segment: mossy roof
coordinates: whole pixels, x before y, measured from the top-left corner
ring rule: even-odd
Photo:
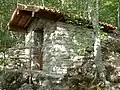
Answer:
[[[35,18],[41,18],[51,20],[57,22],[57,21],[62,22],[69,23],[75,25],[79,25],[84,26],[88,28],[93,28],[92,25],[92,23],[88,20],[81,18],[72,18],[66,14],[60,12],[54,9],[46,8],[48,7],[38,6],[32,5],[18,4],[13,13],[8,24],[9,28],[9,30],[17,32],[26,32],[28,28],[32,22]],[[100,26],[102,26],[101,29],[106,32],[115,32],[113,31],[117,28],[113,26],[113,25],[101,22],[99,22]]]

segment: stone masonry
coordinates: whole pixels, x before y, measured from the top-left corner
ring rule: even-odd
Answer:
[[[37,40],[36,38],[40,38],[35,36],[40,33],[35,31],[43,30],[43,45],[41,42],[41,45],[36,44],[38,47],[41,46],[42,46],[43,58],[43,69],[42,71],[48,75],[54,76],[61,77],[67,72],[67,68],[69,68],[71,66],[75,59],[73,59],[77,56],[83,56],[85,53],[85,49],[91,47],[93,41],[92,37],[93,31],[92,29],[89,29],[83,26],[76,26],[69,24],[68,24],[61,22],[57,22],[41,19],[35,19],[31,25],[28,30],[34,34],[31,35],[35,38],[33,39],[27,38],[30,34],[29,32],[26,36],[26,42],[27,40],[28,39],[30,39],[30,42],[26,43],[26,45],[30,45],[34,46],[37,41],[38,43],[39,41],[39,39]],[[33,67],[35,63],[33,61],[33,65]],[[37,50],[39,50],[38,48]],[[36,60],[32,60],[34,61]]]

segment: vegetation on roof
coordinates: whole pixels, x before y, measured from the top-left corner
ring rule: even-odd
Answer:
[[[0,88],[2,89],[11,90],[15,89],[22,90],[26,90],[30,88],[32,90],[37,90],[36,88],[38,88],[41,90],[41,88],[39,88],[40,84],[41,83],[40,79],[45,80],[46,77],[39,77],[33,71],[33,77],[31,72],[32,72],[30,68],[29,69],[28,75],[24,75],[24,73],[13,72],[7,72],[5,67],[7,67],[10,62],[16,67],[14,68],[18,68],[20,67],[19,63],[20,59],[16,60],[16,58],[12,63],[9,57],[9,53],[8,48],[9,50],[12,46],[13,47],[18,49],[16,50],[10,50],[10,53],[12,55],[17,57],[20,51],[19,52],[18,48],[25,46],[24,44],[25,44],[24,40],[25,40],[24,34],[18,33],[9,32],[7,26],[7,24],[17,3],[29,4],[34,5],[41,5],[44,7],[52,7],[60,11],[61,12],[68,14],[70,16],[65,16],[64,22],[72,24],[79,25],[94,29],[94,41],[93,39],[94,45],[90,47],[90,51],[89,48],[83,48],[85,51],[85,60],[80,58],[78,58],[78,62],[74,63],[77,64],[77,66],[79,61],[80,61],[80,65],[83,65],[76,68],[73,62],[73,66],[70,71],[69,69],[64,79],[65,84],[63,85],[67,84],[68,85],[70,89],[75,90],[80,89],[101,90],[108,90],[111,88],[115,90],[120,90],[120,84],[119,86],[120,81],[119,77],[120,68],[115,66],[115,65],[119,63],[120,51],[119,45],[120,39],[119,41],[120,36],[112,33],[111,35],[104,33],[100,33],[99,26],[99,24],[103,26],[108,30],[115,29],[115,27],[111,25],[112,24],[116,26],[119,25],[120,20],[116,21],[117,15],[117,10],[119,10],[119,2],[115,0],[99,0],[99,5],[100,7],[99,12],[97,7],[98,5],[98,0],[0,0],[0,6],[1,4],[0,13],[0,22],[1,20],[0,27],[0,57],[2,54],[2,59],[0,59],[0,76],[1,74],[0,83]],[[92,25],[93,21],[89,21],[90,18],[89,15],[95,18],[96,22],[93,23],[96,25]],[[91,58],[90,54],[93,53],[97,55],[95,55]],[[98,21],[100,17],[100,21],[107,22],[105,23],[98,22]],[[51,88],[49,83],[48,87],[48,90]],[[103,70],[101,74],[100,74],[99,70]],[[47,77],[51,80],[53,80],[53,78]],[[87,42],[87,38],[85,42],[88,46]],[[107,63],[109,67],[105,67]],[[48,81],[44,82],[43,82],[45,85]],[[95,13],[91,13],[92,10]],[[98,68],[99,65],[102,68]],[[78,32],[78,37],[80,37],[79,34]],[[81,41],[84,39],[80,40],[79,39],[77,40]],[[120,13],[119,11],[118,15],[118,17]],[[106,23],[111,23],[107,25]],[[13,54],[11,51],[15,52]],[[94,4],[97,2],[97,5]],[[56,86],[58,83],[54,85]],[[94,56],[95,58],[93,61]],[[90,14],[95,14],[93,15]],[[94,46],[94,51],[93,49]]]
[[[8,32],[7,24],[13,11],[17,4],[18,3],[29,4],[34,5],[38,5],[38,6],[40,5],[52,8],[54,8],[61,12],[69,14],[70,16],[74,16],[88,18],[87,15],[88,12],[87,5],[92,2],[88,2],[90,3],[86,2],[89,0],[82,0],[81,2],[78,0],[50,0],[51,1],[47,0],[33,0],[35,1],[31,0],[1,0],[0,3],[1,8],[0,9],[0,18],[1,16],[0,21],[1,21],[0,26],[0,30],[1,36],[0,40],[2,40],[3,38],[2,36],[6,37],[6,39],[4,37],[4,41],[7,39],[9,41],[7,37],[9,37],[9,39],[13,39],[14,37],[13,38],[10,32]],[[101,21],[115,25],[117,25],[116,22],[117,5],[119,3],[115,0],[101,0],[100,3],[100,19]],[[73,23],[73,20],[69,20],[66,22]],[[76,21],[77,24],[80,24],[80,22]],[[5,35],[3,33],[4,31]],[[7,34],[8,33],[10,34]]]

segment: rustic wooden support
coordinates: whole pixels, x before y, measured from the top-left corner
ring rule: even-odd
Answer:
[[[35,46],[42,46],[37,49],[33,49],[35,50],[33,51],[35,56],[33,57],[37,59],[38,60],[36,60],[39,65],[39,69],[42,70],[43,68],[43,53],[42,49],[43,41],[43,30],[39,30],[35,31],[35,33],[36,34],[34,38],[35,42],[34,41]],[[39,56],[36,56],[37,55]]]

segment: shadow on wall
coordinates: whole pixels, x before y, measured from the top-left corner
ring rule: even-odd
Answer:
[[[54,74],[58,75],[65,74],[67,72],[67,68],[72,64],[74,57],[79,55],[83,55],[85,51],[85,48],[90,47],[92,44],[92,34],[91,30],[90,30],[86,28],[75,26],[72,25],[59,22],[55,23],[54,22],[51,26],[51,23],[48,23],[46,28],[44,30],[44,62],[45,60],[44,68],[46,72],[50,74]]]

